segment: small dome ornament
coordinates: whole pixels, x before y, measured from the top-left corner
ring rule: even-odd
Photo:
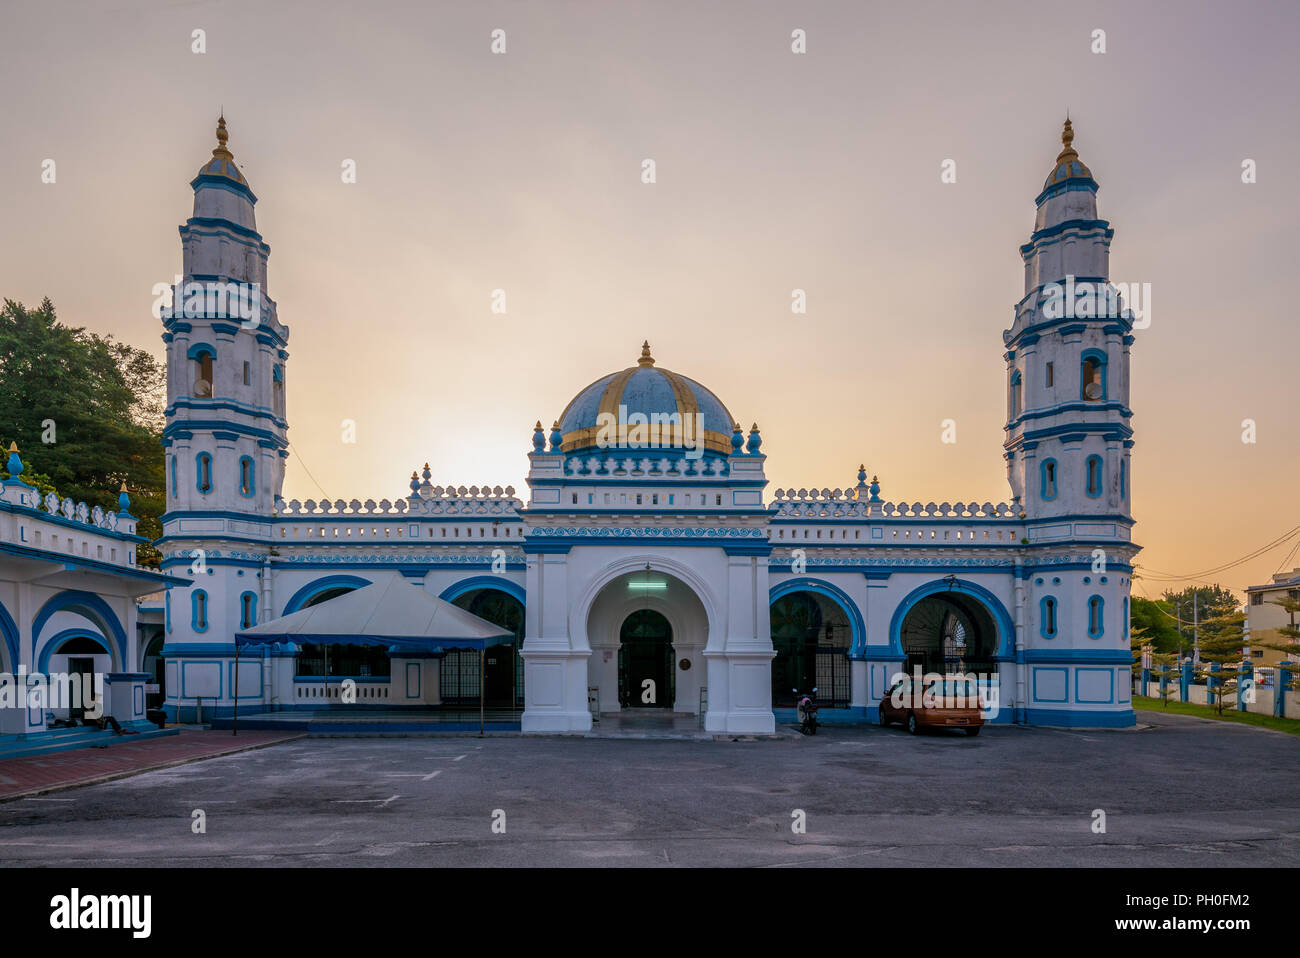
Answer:
[[[857,484],[859,488],[865,488],[867,484],[865,483],[866,478],[865,465],[861,463],[857,475]]]
[[[734,423],[731,441],[732,451],[734,455],[740,455],[744,444],[744,436],[738,421]]]
[[[649,368],[655,366],[655,361],[651,354],[648,340],[644,340],[640,357],[638,360],[638,366],[642,368]]]
[[[227,148],[228,134],[223,110],[219,117],[216,132],[216,136],[218,143],[217,147],[213,149],[212,153],[214,158],[222,159],[228,161],[233,161],[233,155]]]
[[[413,494],[417,494],[420,486],[419,478],[417,472],[413,470],[410,481],[409,486]]]
[[[546,440],[546,435],[542,427],[540,420],[538,420],[535,425],[533,436],[533,445],[535,453],[541,453],[545,452]]]
[[[427,482],[431,479],[431,473],[430,466],[427,461],[423,466],[422,474],[422,478]]]
[[[549,439],[551,453],[555,453],[560,452],[563,439],[558,420],[553,423]]]
[[[125,481],[123,481],[120,487],[120,491],[118,499],[118,512],[119,516],[130,517],[129,509],[130,501]]]
[[[877,477],[873,475],[871,484],[869,488],[870,498],[870,502],[880,502],[879,494],[880,488]]]
[[[10,481],[21,481],[20,477],[24,469],[24,465],[21,460],[16,442],[11,441],[7,465]]]
[[[758,425],[756,422],[752,424],[747,445],[747,451],[752,455],[758,455],[761,447],[762,441]]]

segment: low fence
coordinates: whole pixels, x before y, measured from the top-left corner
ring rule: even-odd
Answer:
[[[1260,684],[1256,669],[1249,663],[1230,665],[1215,662],[1195,667],[1190,661],[1177,666],[1162,665],[1147,669],[1134,667],[1132,691],[1136,694],[1158,699],[1167,693],[1168,700],[1215,707],[1221,695],[1225,700],[1223,710],[1234,710],[1281,717],[1300,719],[1300,666],[1284,664],[1271,667],[1267,674],[1271,684]],[[1215,691],[1224,687],[1229,683],[1225,692]]]

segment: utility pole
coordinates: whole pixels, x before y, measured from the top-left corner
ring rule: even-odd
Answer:
[[[1199,650],[1198,604],[1199,592],[1195,590],[1193,591],[1194,605],[1194,611],[1193,621],[1194,637],[1193,660],[1194,665],[1199,665],[1200,661]]]

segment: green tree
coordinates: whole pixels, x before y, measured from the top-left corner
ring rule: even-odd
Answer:
[[[1137,636],[1140,632],[1144,639],[1139,645],[1149,642],[1157,653],[1177,655],[1180,650],[1190,645],[1190,641],[1180,636],[1177,623],[1172,610],[1161,601],[1154,601],[1138,596],[1130,596],[1131,635]]]
[[[1235,703],[1240,683],[1239,674],[1242,668],[1246,616],[1244,612],[1235,609],[1226,614],[1201,623],[1199,644],[1203,674],[1207,677],[1213,675],[1218,684],[1213,690],[1216,699],[1213,705],[1221,715],[1230,698]],[[1220,671],[1216,673],[1209,672],[1208,663],[1220,662]]]
[[[151,540],[161,536],[160,516],[165,507],[165,469],[161,438],[165,392],[165,365],[148,352],[59,322],[49,298],[33,309],[8,299],[0,310],[0,444],[17,443],[26,468],[23,478],[38,474],[61,495],[116,511],[119,488],[124,482],[132,501],[131,512],[139,519],[138,534]],[[139,563],[157,566],[160,556],[152,546],[143,545],[136,551]]]

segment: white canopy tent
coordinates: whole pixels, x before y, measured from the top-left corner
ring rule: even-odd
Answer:
[[[514,634],[437,597],[395,572],[348,593],[235,633],[237,664],[241,647],[289,642],[328,645],[377,645],[404,650],[439,652],[456,649],[477,649],[481,659],[487,647],[512,644]],[[236,664],[234,730],[237,735],[238,684],[239,670]],[[482,688],[483,670],[480,666],[480,733],[483,725],[484,696]]]

